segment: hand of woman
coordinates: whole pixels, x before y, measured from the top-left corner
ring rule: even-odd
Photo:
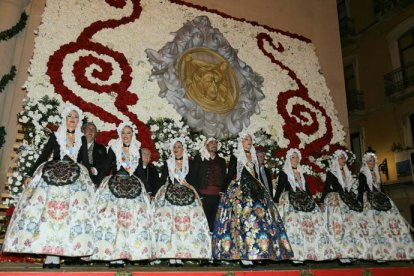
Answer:
[[[27,188],[32,178],[31,177],[27,177],[25,180],[24,184],[25,186],[25,188]]]

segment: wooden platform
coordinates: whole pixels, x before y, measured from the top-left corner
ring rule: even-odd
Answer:
[[[120,269],[109,268],[103,263],[85,266],[70,266],[62,264],[61,269],[52,270],[48,269],[43,269],[41,264],[37,263],[12,263],[0,263],[0,276],[7,276],[11,275],[16,276],[39,276],[43,275],[50,276],[58,275],[63,276],[85,276],[89,275],[98,276],[141,276],[146,275],[157,276],[166,275],[175,276],[184,275],[199,276],[203,275],[212,276],[265,276],[276,275],[299,276],[326,276],[330,275],[339,276],[349,276],[353,275],[370,276],[414,276],[414,264],[411,262],[395,262],[383,264],[377,264],[366,262],[360,262],[347,266],[340,266],[336,262],[314,263],[309,263],[303,266],[295,267],[288,263],[280,263],[263,266],[258,266],[249,270],[243,269],[235,264],[230,264],[217,267],[201,267],[196,264],[187,264],[181,268],[171,268],[166,264],[140,266],[138,265],[129,265],[124,268]]]

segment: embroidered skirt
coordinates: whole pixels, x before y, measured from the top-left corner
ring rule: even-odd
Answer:
[[[164,258],[195,259],[207,259],[211,258],[211,240],[208,223],[196,191],[190,186],[185,186],[178,183],[168,184],[168,183],[161,187],[156,196],[153,203],[154,217],[154,243],[153,258]]]
[[[238,259],[259,260],[267,259],[270,260],[281,260],[293,258],[293,253],[282,221],[275,205],[270,196],[261,183],[253,177],[244,168],[240,180],[232,182],[227,191],[220,201],[213,233],[213,258],[217,259],[240,260]]]
[[[95,246],[95,251],[91,258],[93,260],[108,260],[126,259],[132,261],[150,259],[152,254],[152,217],[150,201],[142,181],[135,176],[124,173],[119,173],[115,175],[106,177],[98,189],[95,196],[96,200],[96,209],[97,219],[94,244]]]
[[[353,210],[348,204],[343,201],[339,193],[335,192],[331,192],[326,197],[324,201],[324,214],[326,218],[327,228],[332,243],[331,243],[336,252],[336,257],[339,258],[364,259],[371,259],[368,238],[371,231],[369,221],[364,211],[361,212]],[[358,210],[363,209],[358,206],[356,206]],[[352,202],[357,199],[353,199]]]
[[[307,200],[300,200],[294,204],[291,202],[299,197],[290,195],[295,192],[290,191],[282,193],[278,206],[279,211],[285,227],[290,244],[294,253],[294,260],[304,261],[307,260],[318,261],[336,259],[335,249],[331,245],[331,241],[326,226],[326,221],[319,207],[314,204],[307,203]],[[307,204],[299,204],[304,202]]]
[[[400,260],[414,260],[414,243],[409,229],[399,211],[392,200],[388,198],[385,194],[376,192],[366,192],[364,195],[364,209],[365,209],[371,225],[369,239],[370,249],[373,260],[383,260],[387,261]]]
[[[74,162],[66,161],[48,161],[38,167],[28,187],[24,191],[17,205],[6,234],[3,248],[4,252],[27,253],[66,256],[87,256],[93,254],[93,238],[95,223],[95,208],[93,197],[95,187],[89,176],[87,169],[83,166]]]

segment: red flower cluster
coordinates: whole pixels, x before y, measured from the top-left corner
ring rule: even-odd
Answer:
[[[63,62],[67,55],[83,50],[87,50],[98,55],[81,56],[78,60],[74,62],[72,72],[78,85],[81,87],[99,94],[106,93],[116,93],[114,105],[118,111],[128,117],[130,121],[136,125],[142,146],[150,149],[154,160],[158,158],[151,135],[150,129],[141,121],[137,117],[134,113],[130,112],[128,106],[136,104],[138,100],[138,96],[128,90],[132,81],[132,69],[124,55],[101,44],[91,41],[92,36],[103,29],[108,29],[115,28],[121,25],[130,23],[139,18],[142,10],[139,0],[132,0],[133,8],[131,15],[122,18],[118,20],[96,21],[82,31],[76,42],[71,42],[62,46],[50,56],[47,66],[48,66],[47,74],[50,76],[51,83],[54,85],[56,93],[61,94],[63,101],[68,101],[79,107],[83,111],[92,113],[103,121],[109,123],[118,124],[122,121],[110,112],[110,111],[85,100],[78,96],[70,89],[65,84],[62,74]],[[118,64],[122,71],[121,82],[105,85],[93,83],[86,77],[86,70],[92,65],[97,65],[99,69],[92,72],[93,77],[103,81],[107,81],[113,73],[113,65],[97,56],[102,55],[110,56]],[[104,131],[99,134],[97,138],[98,142],[106,144],[112,139],[118,137],[115,129],[111,131]],[[106,0],[106,3],[116,8],[123,8],[126,4],[126,0]]]
[[[298,148],[301,142],[300,133],[311,135],[317,132],[320,128],[317,116],[318,113],[322,116],[325,122],[326,131],[322,136],[307,144],[301,149],[302,159],[303,163],[310,166],[315,173],[320,173],[325,171],[316,164],[310,161],[309,157],[320,153],[325,145],[329,145],[333,136],[333,131],[331,119],[327,114],[325,109],[316,101],[309,97],[308,90],[297,76],[293,70],[279,60],[277,60],[273,54],[265,49],[264,42],[266,41],[273,50],[280,52],[284,51],[284,47],[279,42],[277,46],[273,43],[273,39],[267,33],[258,33],[257,38],[258,46],[266,56],[270,59],[272,63],[276,64],[288,72],[289,77],[296,83],[298,88],[295,90],[289,90],[278,94],[277,102],[277,110],[284,119],[283,130],[284,135],[289,141],[288,147],[281,151],[284,155],[289,148]],[[313,195],[319,191],[319,189],[323,189],[323,185],[320,185],[322,181],[319,177],[309,176],[308,184]],[[295,103],[290,114],[287,108],[288,101],[293,98],[298,98],[307,103],[312,109],[304,105]],[[310,116],[311,121],[308,120]]]

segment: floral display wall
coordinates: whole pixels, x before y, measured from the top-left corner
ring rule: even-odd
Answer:
[[[28,93],[23,112],[19,115],[19,122],[37,130],[22,144],[19,162],[26,164],[29,157],[35,158],[48,136],[47,128],[52,129],[57,122],[59,111],[63,103],[69,101],[81,108],[90,121],[95,123],[100,131],[98,140],[105,144],[116,136],[116,126],[123,120],[129,120],[137,125],[140,142],[152,151],[156,166],[161,164],[165,157],[166,142],[175,135],[187,136],[193,155],[203,142],[204,135],[190,129],[175,107],[159,94],[162,89],[153,74],[154,69],[147,56],[146,49],[160,49],[173,40],[175,32],[199,16],[205,16],[237,52],[237,56],[263,80],[260,89],[264,96],[257,104],[257,108],[243,126],[256,135],[256,142],[267,149],[268,164],[276,174],[283,163],[284,153],[290,148],[299,147],[315,195],[320,195],[328,155],[338,148],[344,148],[345,133],[338,119],[337,113],[321,70],[315,48],[310,39],[303,36],[234,17],[218,11],[176,0],[104,0],[48,0],[42,18],[42,23],[36,32],[35,46],[29,69],[29,76],[24,86]],[[13,198],[5,204],[14,203],[21,191],[21,180],[24,176],[24,170],[19,169],[9,180]],[[222,153],[226,158],[231,154],[235,139],[222,140]],[[29,113],[35,104],[43,105],[37,113],[45,120],[38,124]]]

